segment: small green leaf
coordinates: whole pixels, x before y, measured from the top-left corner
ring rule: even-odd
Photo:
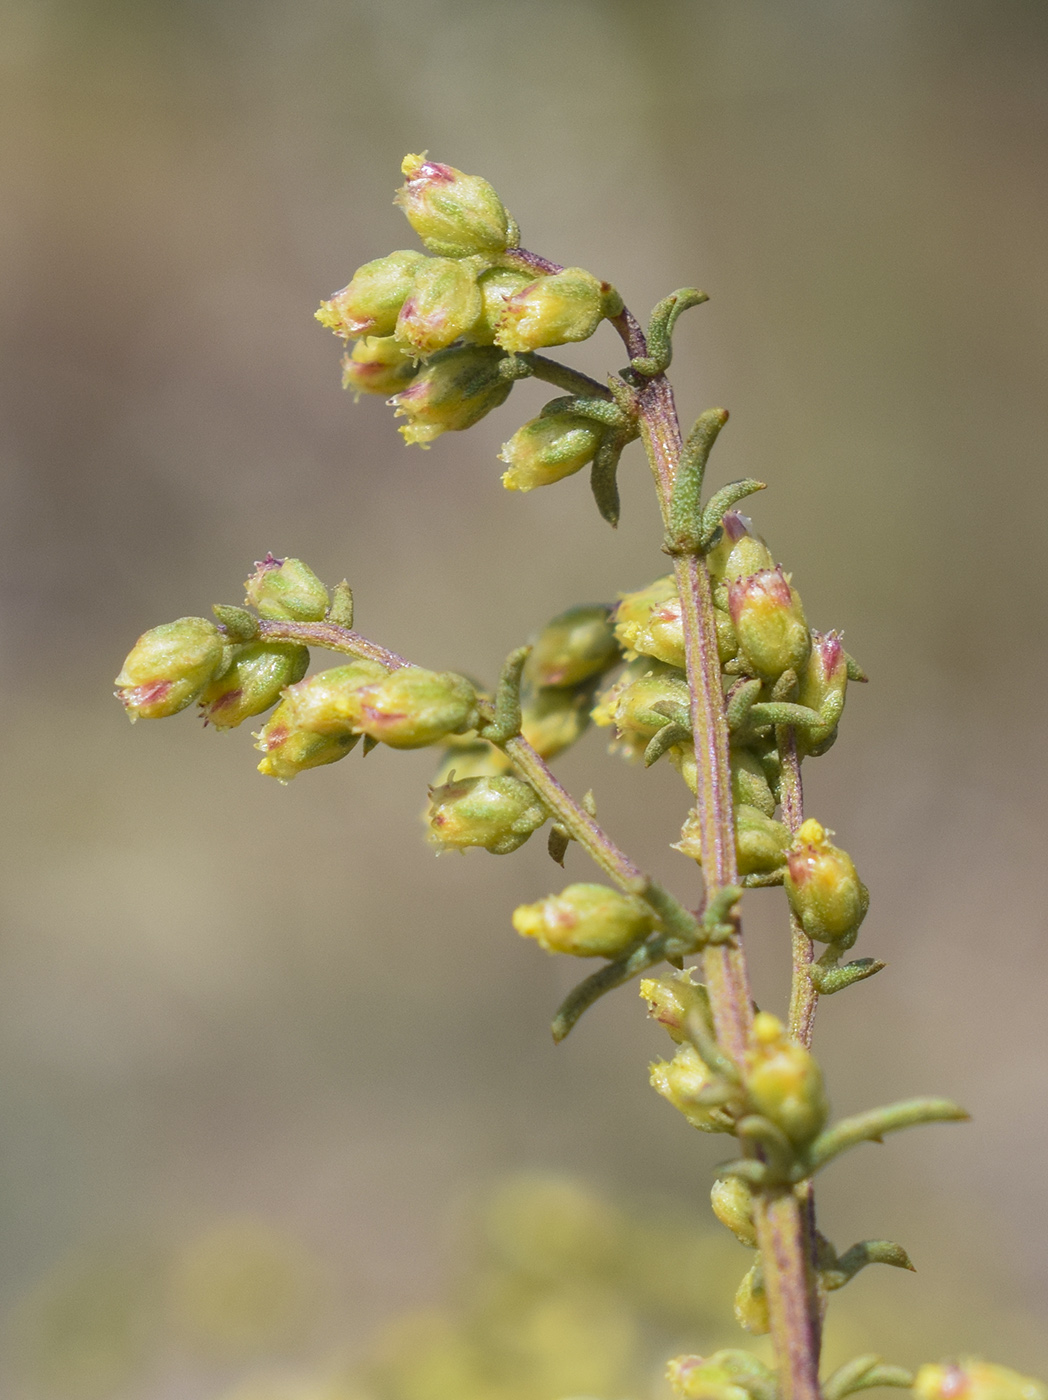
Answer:
[[[886,963],[870,958],[861,958],[848,963],[841,967],[821,966],[821,961],[809,966],[807,974],[816,990],[823,996],[831,995],[869,977],[874,975],[885,967]]]
[[[335,625],[348,629],[352,629],[354,616],[354,605],[352,591],[347,580],[343,579],[332,591],[332,601],[326,616],[326,620]]]
[[[702,512],[699,533],[700,546],[704,551],[709,547],[724,515],[746,497],[766,488],[766,483],[749,478],[730,483],[719,489],[709,500]]]
[[[910,1389],[915,1378],[913,1373],[904,1368],[883,1364],[880,1357],[875,1354],[861,1356],[842,1366],[822,1383],[823,1400],[843,1400],[847,1396],[861,1390],[883,1386]]]
[[[494,720],[480,730],[481,737],[495,744],[502,744],[521,733],[521,708],[520,693],[523,668],[531,649],[528,645],[512,651],[504,663],[496,695]]]
[[[882,1140],[884,1134],[927,1123],[969,1120],[970,1115],[953,1101],[942,1098],[915,1098],[875,1109],[844,1119],[819,1135],[808,1150],[806,1175],[814,1174],[843,1152],[864,1142]]]
[[[253,640],[259,635],[259,621],[253,614],[244,608],[228,605],[214,604],[212,610],[215,616],[225,631],[229,642],[241,643]]]
[[[830,1267],[820,1271],[823,1283],[828,1291],[840,1289],[869,1264],[879,1263],[916,1272],[905,1249],[892,1241],[882,1240],[872,1240],[859,1243],[851,1247]]]
[[[675,475],[669,511],[668,529],[664,548],[671,553],[697,553],[702,549],[703,514],[701,506],[701,493],[705,470],[712,447],[728,418],[727,410],[711,409],[702,414],[696,422],[683,447]]]
[[[637,373],[650,377],[663,373],[670,365],[672,358],[672,335],[676,322],[684,311],[708,301],[708,294],[693,288],[685,288],[676,291],[658,303],[652,312],[649,322],[647,337],[648,355],[633,358],[630,365]]]
[[[613,528],[617,527],[620,516],[620,499],[617,481],[617,469],[624,442],[620,436],[607,435],[602,442],[591,467],[590,486],[600,514]]]

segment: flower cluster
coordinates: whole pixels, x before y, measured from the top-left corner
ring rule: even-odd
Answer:
[[[414,154],[402,163],[406,181],[395,198],[431,255],[402,249],[360,266],[346,287],[321,304],[316,319],[351,345],[342,358],[344,387],[356,393],[384,394],[406,424],[399,429],[406,442],[426,447],[443,432],[468,429],[507,398],[516,379],[542,370],[529,358],[539,349],[581,341],[592,336],[604,318],[621,313],[622,303],[614,289],[582,268],[564,268],[520,254],[518,228],[489,182]],[[503,448],[506,488],[525,491],[572,474],[597,457],[608,427],[554,402],[552,411],[525,425]]]
[[[864,1355],[819,1383],[818,1338],[824,1298],[872,1262],[912,1268],[899,1244],[868,1239],[839,1254],[815,1226],[812,1178],[842,1152],[901,1128],[967,1117],[948,1099],[911,1099],[831,1123],[822,1072],[810,1049],[815,1002],[881,970],[871,957],[840,963],[857,938],[869,897],[851,858],[803,808],[801,765],[835,743],[850,681],[867,679],[835,631],[813,631],[793,581],[736,505],[764,486],[750,478],[725,485],[703,503],[705,462],[728,413],[709,409],[683,439],[666,376],[677,318],[707,298],[693,287],[674,292],[654,308],[645,334],[608,282],[521,249],[517,225],[488,181],[411,154],[397,200],[427,251],[401,250],[367,263],[316,314],[348,347],[342,361],[346,388],[390,396],[407,442],[427,446],[444,432],[467,429],[506,400],[516,380],[535,375],[563,392],[503,445],[504,486],[518,492],[552,484],[591,465],[590,483],[602,517],[615,525],[619,511],[616,471],[625,444],[642,437],[657,492],[673,572],[609,605],[580,605],[560,614],[508,657],[492,693],[461,674],[418,667],[353,631],[352,593],[345,581],[330,592],[302,561],[266,556],[246,584],[246,608],[215,606],[215,620],[189,616],[147,631],[124,661],[116,691],[132,719],[166,717],[197,703],[206,722],[221,731],[273,710],[256,735],[261,772],[282,782],[362,748],[440,750],[424,818],[437,851],[476,848],[507,855],[549,823],[549,853],[560,866],[574,840],[612,883],[575,882],[516,909],[512,925],[551,954],[606,960],[568,995],[552,1025],[560,1040],[598,996],[664,962],[677,971],[642,981],[640,991],[676,1048],[650,1066],[651,1085],[698,1130],[735,1136],[741,1156],[722,1167],[712,1197],[715,1215],[757,1255],[734,1299],[737,1319],[750,1332],[772,1331],[779,1374],[743,1351],[676,1359],[668,1379],[685,1400],[835,1400],[877,1385],[914,1387],[918,1400],[1044,1400],[1040,1386],[1002,1368],[968,1362],[909,1373]],[[591,723],[613,730],[612,748],[649,766],[666,756],[695,800],[675,848],[703,868],[705,903],[693,913],[628,858],[597,823],[592,793],[577,802],[555,778],[547,763],[579,739]],[[752,1005],[738,907],[746,887],[784,886],[793,966],[789,1025]],[[628,349],[629,364],[603,384],[536,352],[588,339],[608,319]],[[341,665],[307,676],[311,645],[342,653]],[[683,959],[701,953],[705,982],[695,982]]]

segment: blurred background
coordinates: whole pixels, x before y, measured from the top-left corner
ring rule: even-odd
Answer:
[[[306,774],[286,789],[257,775],[249,734],[202,732],[192,714],[131,729],[110,691],[123,654],[146,626],[242,598],[242,581],[267,550],[304,557],[325,580],[351,580],[361,630],[417,661],[493,679],[503,655],[555,612],[641,586],[666,568],[641,451],[628,450],[618,533],[599,520],[582,476],[523,497],[501,490],[498,447],[544,400],[532,383],[471,432],[408,451],[380,399],[354,404],[339,388],[338,345],[311,313],[360,263],[415,240],[391,200],[404,151],[422,151],[493,180],[535,250],[614,280],[638,313],[677,285],[702,285],[713,300],[680,323],[673,374],[683,416],[723,403],[733,415],[713,458],[714,483],[753,473],[772,483],[754,513],[818,627],[840,626],[873,680],[852,691],[839,745],[806,771],[810,812],[838,831],[873,893],[859,951],[890,963],[879,978],[824,1004],[816,1037],[839,1113],[926,1091],[960,1098],[975,1120],[867,1146],[824,1178],[821,1223],[840,1248],[870,1235],[904,1242],[919,1274],[869,1270],[843,1294],[841,1351],[878,1350],[905,1364],[961,1350],[1048,1372],[1045,792],[1040,748],[1045,680],[1044,457],[1048,355],[1048,10],[1036,0],[733,0],[400,0],[1,0],[0,35],[4,765],[0,962],[0,1295],[4,1394],[209,1400],[264,1363],[297,1374],[363,1357],[399,1314],[460,1299],[477,1203],[508,1173],[533,1173],[645,1220],[669,1211],[685,1233],[705,1230],[707,1188],[725,1143],[699,1136],[647,1087],[646,1060],[666,1049],[631,987],[602,1002],[556,1050],[547,1023],[575,973],[512,934],[509,911],[561,882],[539,838],[511,857],[432,858],[418,823],[433,755],[380,752]],[[575,791],[595,788],[603,821],[626,849],[685,894],[696,890],[695,868],[670,850],[686,806],[673,773],[627,769],[593,732],[557,766]],[[789,954],[779,893],[746,897],[758,998],[771,1007],[783,996]],[[249,1326],[210,1324],[207,1298],[247,1277]],[[608,330],[568,358],[595,373],[620,365],[622,351]],[[725,1310],[694,1343],[741,1344]],[[605,1377],[607,1400],[641,1389],[628,1368]],[[732,1256],[725,1295],[750,1261],[725,1235]]]

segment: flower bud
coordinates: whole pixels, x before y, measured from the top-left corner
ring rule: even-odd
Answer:
[[[574,687],[608,669],[620,659],[607,605],[597,604],[571,608],[555,617],[538,633],[525,666],[525,677],[532,684],[542,687]]]
[[[838,633],[832,631],[827,633],[813,631],[811,635],[811,652],[806,666],[801,674],[797,699],[799,703],[817,712],[823,719],[823,726],[815,731],[797,730],[798,747],[802,755],[823,753],[830,745],[836,734],[836,728],[844,707],[847,684],[847,658]]]
[[[419,269],[396,322],[395,339],[419,358],[425,358],[469,333],[481,315],[482,300],[474,264],[447,258],[427,259]]]
[[[736,809],[743,804],[756,808],[768,817],[772,817],[777,805],[762,764],[756,754],[747,749],[732,748],[729,755],[731,772],[733,801]]]
[[[640,651],[635,645],[636,636],[646,627],[653,609],[668,600],[677,598],[677,590],[673,575],[665,575],[644,588],[635,592],[620,594],[613,616],[616,636],[629,661]]]
[[[360,340],[342,356],[342,388],[353,392],[357,398],[363,393],[391,395],[406,387],[417,371],[413,354],[400,345],[394,336],[380,337],[375,336]]]
[[[426,816],[432,843],[444,849],[464,849],[470,847],[481,847],[498,854],[508,853],[518,848],[547,820],[549,814],[530,785],[515,776],[457,779],[430,791],[430,803]]]
[[[723,1353],[717,1353],[707,1359],[697,1356],[683,1356],[675,1358],[668,1363],[666,1375],[674,1394],[684,1400],[750,1400],[750,1392],[734,1378],[730,1370],[718,1362]]]
[[[736,544],[745,537],[752,536],[752,519],[735,510],[725,513],[720,522],[720,532],[706,555],[706,563],[712,581],[716,584],[723,580],[729,558]],[[744,572],[754,572],[756,567],[764,567],[772,565],[760,564]]]
[[[779,1128],[795,1147],[804,1147],[814,1139],[825,1125],[829,1112],[821,1071],[815,1059],[806,1048],[789,1040],[780,1021],[770,1013],[762,1012],[755,1017],[753,1025],[753,1046],[746,1054],[746,1088],[751,1111],[767,1118]]]
[[[312,733],[332,735],[356,733],[360,709],[359,692],[385,678],[389,673],[386,667],[377,662],[361,659],[342,666],[317,673],[288,687],[285,697],[285,705],[296,729]]]
[[[330,603],[327,590],[310,568],[300,560],[292,558],[278,559],[269,552],[264,560],[256,562],[256,571],[245,583],[246,603],[254,607],[262,618],[274,620],[290,620],[306,622],[323,620]]]
[[[568,268],[558,273],[539,277],[508,298],[495,335],[496,343],[508,351],[524,352],[586,339],[593,335],[605,314],[607,286],[582,268]]]
[[[736,1320],[743,1329],[754,1335],[765,1335],[771,1330],[767,1297],[763,1281],[763,1272],[758,1261],[753,1265],[743,1278],[737,1290],[734,1301],[734,1309]]]
[[[482,312],[479,320],[471,332],[470,337],[474,342],[483,345],[494,345],[498,325],[504,313],[507,299],[535,280],[532,275],[506,268],[494,267],[481,274],[478,281],[482,299]]]
[[[303,646],[281,643],[253,642],[235,649],[229,666],[208,684],[198,700],[202,718],[219,730],[230,729],[276,704],[283,689],[301,679],[309,666],[309,650]]]
[[[867,889],[860,880],[850,856],[830,842],[828,832],[813,818],[802,823],[788,851],[785,887],[791,908],[809,937],[822,942],[851,944],[868,909],[869,897]]]
[[[704,984],[692,982],[690,968],[664,977],[643,979],[640,984],[640,995],[648,1004],[649,1015],[666,1029],[672,1039],[678,1044],[684,1043],[686,1039],[684,1027],[690,1014],[698,1014],[705,1024],[710,1024],[711,1016],[708,992]]]
[[[700,1092],[713,1082],[713,1076],[691,1043],[682,1043],[671,1061],[655,1061],[650,1067],[650,1083],[656,1091],[682,1113],[689,1123],[701,1131],[710,1132],[723,1131],[727,1123],[721,1110],[710,1108],[696,1100]]]
[[[366,336],[386,337],[392,334],[402,305],[409,293],[415,273],[427,261],[424,255],[414,250],[401,250],[370,262],[357,269],[350,283],[329,300],[323,302],[315,315],[318,321],[344,339]]]
[[[722,577],[728,584],[756,573],[775,568],[774,560],[766,544],[761,538],[746,531],[734,538],[724,561]],[[740,520],[746,519],[740,516]]]
[[[268,722],[257,735],[256,747],[265,755],[258,767],[259,772],[285,784],[304,770],[334,762],[346,756],[358,741],[358,736],[352,733],[332,734],[319,734],[303,730],[296,726],[292,709],[285,700],[276,709]]]
[[[571,954],[575,956],[615,958],[639,940],[647,936],[655,926],[655,917],[649,906],[639,899],[628,896],[610,887],[595,883],[577,883],[569,886],[558,895],[551,895],[533,904],[519,906],[513,913],[513,926],[521,936],[533,938],[548,952]]]
[[[226,659],[224,640],[217,626],[207,618],[186,617],[153,628],[142,635],[126,658],[115,683],[118,688],[116,692],[132,722],[140,718],[161,718],[175,714],[192,703],[222,667]]]
[[[525,694],[522,703],[522,735],[545,760],[554,757],[573,745],[589,726],[589,696],[587,692],[548,687],[542,687]]]
[[[786,670],[792,668],[799,674],[807,661],[810,649],[810,638],[799,595],[793,590],[781,569],[766,569],[731,582],[729,589],[729,608],[740,646],[756,675],[766,680],[775,680]]]
[[[735,835],[738,875],[770,874],[780,869],[785,863],[790,833],[784,824],[769,817],[757,807],[742,802],[735,808]],[[691,811],[688,816],[681,831],[681,840],[673,847],[701,863],[701,825],[696,811]]]
[[[533,419],[520,428],[502,448],[498,459],[509,466],[501,478],[506,490],[527,491],[556,482],[576,472],[593,460],[601,444],[602,434],[599,425],[576,414],[564,412]]]
[[[913,1387],[913,1394],[920,1400],[1048,1400],[1048,1388],[1036,1380],[1022,1375],[1008,1368],[971,1358],[963,1358],[958,1362],[950,1362],[940,1365],[926,1364],[918,1370]]]
[[[652,672],[632,681],[620,694],[613,718],[620,733],[648,740],[670,720],[653,707],[657,704],[671,703],[688,711],[690,700],[687,682],[673,674]]]
[[[443,432],[467,429],[506,400],[513,384],[498,373],[503,355],[494,348],[466,346],[447,349],[430,358],[409,385],[390,400],[400,416],[407,417],[408,423],[399,430],[407,443],[425,447]]]
[[[432,786],[438,788],[454,781],[480,777],[500,777],[511,772],[512,766],[509,759],[502,752],[486,742],[478,742],[467,746],[458,746],[445,749]]]
[[[740,1242],[748,1247],[756,1247],[757,1239],[754,1218],[754,1204],[751,1190],[745,1181],[735,1175],[716,1179],[711,1192],[711,1202],[713,1211],[718,1220],[730,1230]]]
[[[645,622],[635,629],[632,645],[639,654],[652,656],[668,665],[683,669],[686,663],[681,601],[675,591],[671,597],[653,607]]]
[[[407,155],[401,166],[407,182],[397,192],[394,200],[404,211],[412,227],[430,250],[444,257],[458,258],[476,254],[498,254],[517,244],[516,230],[495,189],[481,177],[468,175],[450,166],[427,161],[423,155]]]
[[[462,733],[474,727],[477,721],[476,693],[471,683],[462,676],[448,672],[438,673],[412,666],[399,668],[377,682],[355,690],[351,702],[356,711],[353,723],[356,729],[396,749],[410,749],[428,746],[454,733]]]
[[[685,783],[690,792],[697,797],[697,784],[698,780],[696,756],[693,742],[671,747],[668,751],[667,756],[672,766]]]

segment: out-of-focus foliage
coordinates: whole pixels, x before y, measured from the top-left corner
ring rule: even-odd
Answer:
[[[453,1274],[432,1302],[399,1315],[359,1348],[320,1337],[314,1324],[338,1306],[318,1261],[290,1234],[262,1221],[231,1219],[146,1254],[115,1246],[64,1260],[22,1300],[11,1337],[26,1395],[41,1400],[105,1400],[168,1393],[167,1386],[193,1376],[201,1400],[561,1400],[569,1394],[666,1400],[665,1362],[678,1351],[708,1353],[743,1342],[732,1313],[732,1296],[753,1255],[693,1204],[669,1200],[625,1203],[566,1176],[522,1175],[506,1179],[473,1203],[462,1218]],[[835,1297],[825,1351],[828,1369],[863,1351],[887,1321],[860,1281]],[[892,1341],[921,1356],[921,1319],[906,1325],[895,1308]],[[746,1345],[770,1361],[767,1339],[746,1338]]]

